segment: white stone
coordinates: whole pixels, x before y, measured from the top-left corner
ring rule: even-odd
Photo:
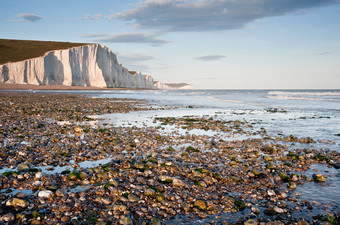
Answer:
[[[251,211],[256,214],[260,214],[260,210],[259,209],[255,207],[251,207]]]
[[[46,191],[39,191],[38,196],[38,197],[45,198],[50,198],[52,196],[53,192],[48,190],[44,190]]]
[[[269,189],[267,192],[268,194],[268,196],[275,196],[275,191]]]
[[[281,193],[281,198],[285,199],[286,197],[287,199],[287,194],[285,193]]]
[[[35,186],[40,186],[41,182],[39,181],[35,181],[31,184]]]
[[[283,209],[276,206],[275,205],[274,210],[276,213],[282,213],[285,211]]]
[[[42,173],[41,172],[37,172],[35,175],[36,178],[39,179],[42,177]]]
[[[172,162],[167,162],[165,163],[167,166],[171,166],[172,164]]]
[[[102,203],[104,203],[106,205],[110,205],[112,203],[109,199],[105,198],[102,198]]]

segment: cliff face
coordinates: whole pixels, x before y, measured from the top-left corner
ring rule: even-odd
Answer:
[[[43,56],[22,61],[0,65],[0,83],[13,83],[24,84],[47,85],[85,86],[104,87],[142,88],[154,88],[153,77],[143,75],[139,72],[132,74],[118,62],[115,54],[108,48],[98,44],[92,44],[63,50],[56,50],[48,52]]]

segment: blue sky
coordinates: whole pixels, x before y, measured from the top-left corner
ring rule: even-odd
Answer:
[[[241,88],[247,89],[251,88],[268,89],[304,88],[308,89],[321,88],[340,88],[340,0],[191,0],[100,0],[96,1],[90,0],[53,1],[39,0],[0,0],[0,38],[98,43],[108,46],[118,56],[118,60],[130,70],[138,70],[163,82],[185,82],[193,84],[195,88],[224,88],[228,89]]]

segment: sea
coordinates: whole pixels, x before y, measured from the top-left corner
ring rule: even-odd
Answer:
[[[156,117],[208,116],[214,116],[219,119],[232,120],[259,121],[262,127],[273,134],[292,135],[302,138],[307,137],[317,140],[331,141],[337,144],[332,144],[332,150],[340,151],[340,89],[334,90],[237,90],[200,90],[195,89],[191,90],[99,90],[73,91],[48,91],[55,92],[83,94],[93,97],[108,98],[126,98],[147,100],[150,104],[155,105],[156,110],[140,112],[134,112],[127,114],[115,114],[99,116],[97,117],[103,119],[102,123],[110,123],[118,125],[153,125],[152,121]],[[166,110],[157,110],[157,106],[171,106]],[[47,92],[45,91],[34,91],[37,92]]]
[[[340,152],[340,89],[314,90],[233,90],[211,89],[193,89],[191,90],[47,90],[33,90],[23,92],[50,93],[66,93],[83,94],[95,98],[128,98],[145,100],[154,106],[155,110],[133,112],[126,114],[114,114],[94,116],[101,119],[98,125],[107,124],[130,126],[156,126],[153,122],[156,117],[210,116],[225,120],[244,120],[248,122],[257,122],[268,132],[273,135],[293,135],[299,138],[304,138],[309,137],[315,140],[320,140],[325,143],[332,140],[332,145],[325,144],[317,147],[328,148]],[[162,110],[159,110],[162,106],[168,106]],[[196,129],[193,132],[200,134]]]

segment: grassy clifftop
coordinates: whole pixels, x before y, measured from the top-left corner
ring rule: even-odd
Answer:
[[[0,39],[0,65],[9,62],[14,62],[21,61],[26,59],[38,57],[43,55],[49,51],[62,49],[66,49],[79,46],[85,45],[88,43],[78,43],[62,42],[42,41],[20,40],[4,39]]]

